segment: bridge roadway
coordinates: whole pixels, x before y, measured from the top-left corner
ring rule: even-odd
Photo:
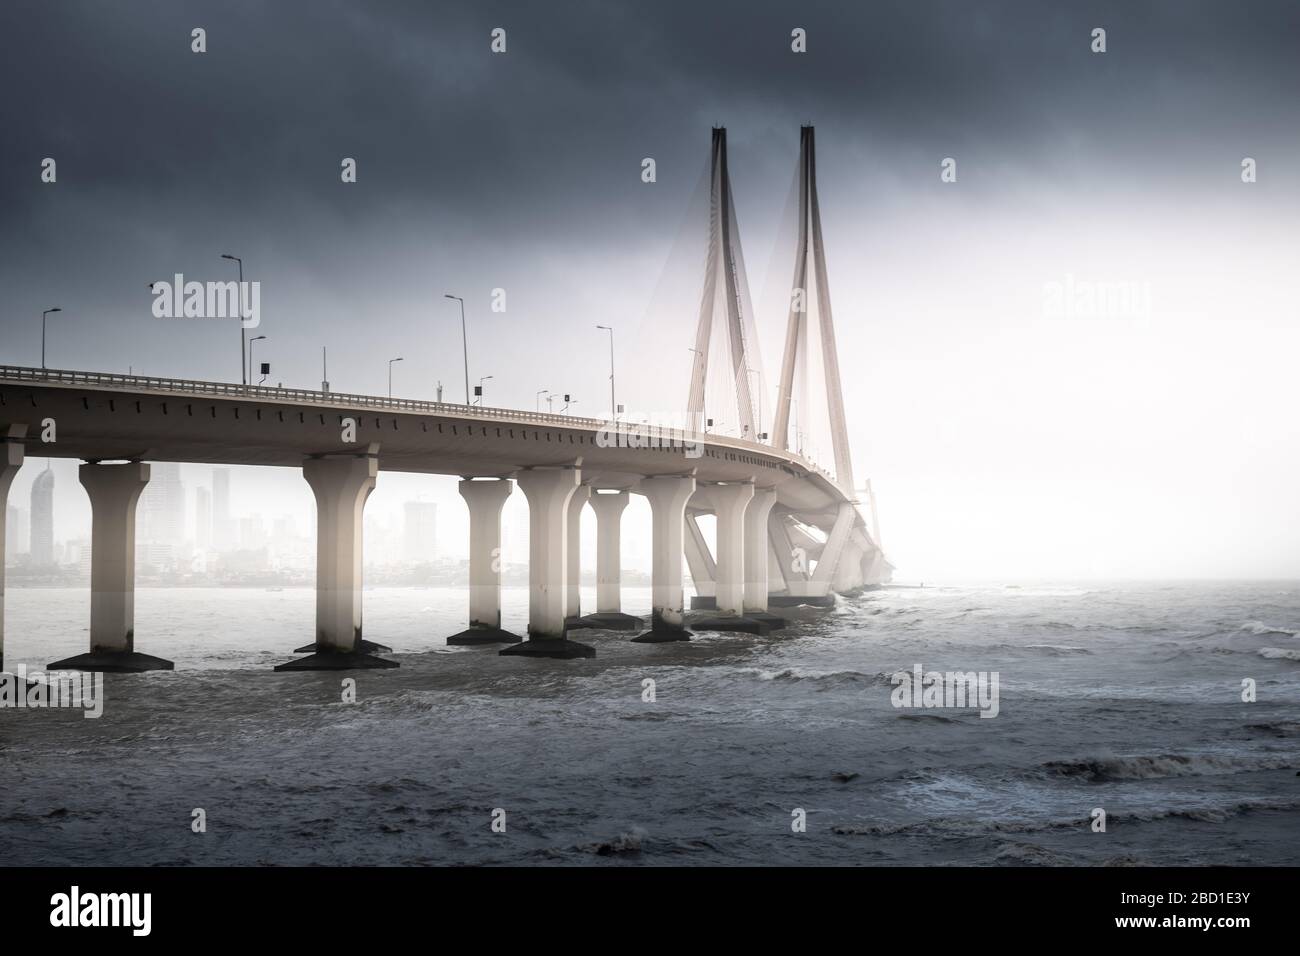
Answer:
[[[136,669],[169,664],[133,651],[134,506],[148,479],[148,461],[300,467],[317,498],[318,536],[316,654],[284,667],[393,666],[367,649],[361,638],[361,513],[379,470],[462,476],[461,491],[470,509],[471,627],[450,642],[519,641],[500,629],[498,555],[501,506],[517,481],[530,506],[530,640],[509,645],[502,653],[588,656],[591,649],[566,638],[578,620],[578,549],[570,546],[583,506],[590,499],[598,524],[598,608],[582,624],[625,627],[637,622],[618,609],[619,520],[629,492],[645,494],[652,508],[654,609],[650,630],[636,640],[683,639],[682,558],[685,554],[701,597],[717,609],[720,627],[759,629],[775,623],[766,612],[770,595],[790,604],[875,582],[886,566],[851,498],[826,471],[798,455],[730,436],[665,429],[645,448],[609,438],[634,430],[597,419],[362,395],[149,377],[0,366],[0,425],[5,426],[6,461],[0,462],[0,498],[5,498],[23,454],[78,459],[93,511],[91,652],[58,664],[99,669]],[[718,515],[716,555],[710,553],[693,519],[704,512]],[[3,607],[0,603],[0,664],[3,660]]]

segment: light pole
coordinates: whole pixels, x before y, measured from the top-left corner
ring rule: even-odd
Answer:
[[[456,300],[460,303],[460,307],[462,322],[462,335],[464,366],[465,388],[466,397],[465,402],[467,406],[470,404],[468,370],[467,353],[467,338],[465,321],[464,302],[463,298],[449,294],[444,294],[444,297]]]
[[[484,395],[483,384],[486,380],[490,380],[495,376],[489,375],[480,378],[478,387],[477,388],[477,393],[478,403],[481,407],[483,404],[483,399]]]
[[[388,360],[388,397],[392,399],[392,376],[393,364],[397,362],[403,361],[403,357],[396,357]]]
[[[535,397],[535,411],[539,413],[540,411],[540,399],[542,395],[549,394],[549,390],[545,389],[537,390]]]
[[[48,315],[54,313],[63,311],[60,308],[56,307],[50,309],[44,310],[42,314],[42,326],[41,367],[43,371],[46,367],[46,320]]]
[[[239,283],[238,294],[240,307],[239,312],[241,340],[241,375],[244,385],[248,384],[247,378],[246,355],[246,330],[244,324],[244,314],[243,304],[244,300],[242,266],[242,258],[227,254],[222,254],[221,258],[234,261],[238,264]]]
[[[253,368],[255,368],[254,357],[254,345],[256,341],[266,339],[266,335],[259,335],[249,340],[248,345],[248,373],[247,377],[251,381],[253,374]]]
[[[602,325],[596,325],[597,329],[609,331],[610,356],[610,368],[611,412],[611,423],[617,420],[617,406],[615,400],[615,376],[614,353],[614,328]]]

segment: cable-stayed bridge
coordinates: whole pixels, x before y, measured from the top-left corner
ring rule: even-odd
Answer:
[[[134,623],[135,509],[150,476],[149,461],[300,467],[317,503],[316,637],[282,670],[397,666],[362,637],[363,513],[381,471],[456,475],[469,511],[470,597],[467,629],[446,639],[457,644],[504,643],[503,655],[591,657],[595,649],[570,638],[580,628],[635,630],[639,642],[688,640],[691,628],[764,632],[783,624],[771,607],[833,603],[833,596],[889,579],[873,518],[869,529],[854,492],[817,202],[813,129],[803,128],[799,169],[799,233],[774,421],[770,434],[762,430],[761,391],[750,382],[762,373],[727,168],[725,129],[713,130],[708,250],[684,428],[663,428],[618,421],[339,393],[0,365],[0,500],[27,454],[77,459],[92,509],[90,645],[87,652],[50,667],[126,671],[171,668],[170,662],[137,651]],[[529,617],[526,641],[501,629],[499,556],[502,506],[517,484],[529,509]],[[620,519],[632,493],[649,500],[652,528],[652,614],[649,623],[623,613],[620,598]],[[580,607],[579,522],[589,504],[597,522],[597,604],[593,610]],[[704,386],[720,365],[734,386],[718,400],[735,407],[739,435],[711,432]],[[822,469],[801,448],[813,406],[809,383],[818,384],[835,470]],[[696,591],[691,604],[708,615],[694,619],[685,614],[684,561]],[[698,523],[707,514],[716,520],[713,548]],[[39,438],[48,422],[56,423],[57,442]],[[0,602],[0,668],[3,664],[3,606]],[[0,507],[0,544],[6,512]]]

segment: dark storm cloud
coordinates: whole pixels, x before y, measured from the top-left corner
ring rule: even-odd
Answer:
[[[939,158],[959,153],[973,191],[1013,188],[1020,173],[1142,178],[1141,165],[1159,165],[1162,176],[1195,175],[1206,155],[1235,166],[1242,142],[1257,146],[1294,133],[1298,62],[1291,44],[1300,22],[1294,3],[1252,3],[1247,14],[1226,3],[764,3],[744,2],[564,3],[54,2],[7,2],[0,13],[0,209],[0,274],[26,329],[37,302],[73,297],[109,312],[125,297],[136,304],[145,282],[181,270],[214,269],[215,252],[236,245],[289,283],[293,274],[355,312],[376,276],[428,251],[470,269],[455,256],[542,243],[560,263],[570,249],[593,271],[609,249],[666,249],[705,161],[710,124],[728,125],[743,217],[777,215],[788,184],[801,121],[820,127],[822,177],[843,201],[934,181]],[[637,174],[644,155],[660,164],[657,190],[642,189]],[[1109,54],[1090,55],[1087,34],[1098,24],[1109,30]],[[338,183],[341,158],[356,157],[361,181],[353,188]],[[39,183],[39,162],[48,155],[59,160],[57,188]],[[808,55],[790,53],[790,29],[808,30]],[[508,30],[508,54],[489,53],[489,31]],[[207,29],[208,53],[189,51],[194,26]]]

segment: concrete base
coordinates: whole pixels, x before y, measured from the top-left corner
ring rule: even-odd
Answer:
[[[102,672],[127,673],[174,669],[173,662],[157,657],[131,651],[93,651],[48,664],[45,671],[76,670]]]
[[[397,662],[378,657],[369,653],[358,652],[317,651],[306,657],[275,666],[274,670],[278,672],[299,671],[322,671],[364,669],[388,669],[400,667]]]
[[[744,617],[767,624],[770,630],[780,630],[785,628],[787,623],[786,619],[778,615],[765,611],[745,611]]]
[[[817,607],[834,607],[835,599],[833,595],[819,596],[798,596],[774,594],[769,596],[768,600],[769,606],[778,607],[812,606]]]
[[[363,640],[361,642],[360,653],[367,654],[392,653],[392,648],[384,645],[369,641]],[[312,643],[299,648],[294,649],[293,653],[300,654],[308,654],[316,652],[316,645]]]
[[[565,639],[545,638],[531,638],[498,651],[500,656],[519,656],[563,659],[586,658],[593,658],[597,655],[594,647]]]
[[[643,626],[643,620],[638,617],[619,612],[597,612],[577,619],[572,626],[608,630],[630,630],[637,629]]]
[[[689,641],[693,636],[692,632],[684,628],[660,624],[656,624],[649,630],[630,640],[635,643],[662,643],[682,641]]]
[[[472,627],[447,638],[446,644],[456,646],[470,646],[501,643],[515,644],[521,642],[523,638],[513,633],[494,627]]]
[[[709,618],[690,622],[693,628],[704,631],[741,632],[762,635],[766,635],[772,630],[771,626],[764,622],[750,617],[730,616]]]
[[[690,598],[690,609],[695,610],[715,610],[717,607],[716,596],[703,596],[697,595]]]

